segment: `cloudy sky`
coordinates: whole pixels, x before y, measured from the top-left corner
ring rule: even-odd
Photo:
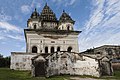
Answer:
[[[23,30],[26,28],[27,28],[27,21],[31,14],[34,10],[34,8],[37,8],[39,14],[47,1],[48,4],[51,8],[56,14],[58,20],[63,10],[64,9],[76,22],[73,29],[82,31],[82,32],[79,36],[79,44],[80,52],[90,48],[97,47],[103,45],[120,45],[120,4],[120,0],[0,0],[0,54],[5,55],[3,56],[8,56],[14,51],[21,52],[25,51],[26,48],[24,34]]]

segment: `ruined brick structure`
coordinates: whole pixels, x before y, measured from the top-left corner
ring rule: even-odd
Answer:
[[[80,53],[83,54],[89,54],[102,55],[106,55],[112,58],[120,58],[120,46],[118,45],[104,45],[99,47],[88,49],[85,51]]]
[[[26,52],[12,52],[11,55],[11,69],[18,70],[31,70],[32,72],[32,76],[46,76],[48,77],[54,75],[68,74],[73,75],[90,75],[98,77],[101,76],[102,69],[100,68],[102,59],[106,58],[105,59],[104,61],[109,61],[106,56],[98,57],[100,58],[81,54],[79,54],[78,40],[78,36],[81,31],[74,31],[74,29],[73,29],[75,21],[74,21],[64,10],[58,21],[55,14],[52,10],[51,10],[49,6],[46,4],[43,9],[41,13],[39,14],[35,8],[35,10],[31,15],[31,16],[27,23],[28,28],[24,30],[26,42]]]

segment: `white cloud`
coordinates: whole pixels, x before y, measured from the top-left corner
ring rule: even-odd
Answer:
[[[0,12],[0,28],[5,29],[4,32],[6,32],[6,30],[9,31],[16,31],[21,32],[21,29],[16,26],[9,23],[7,22],[12,20],[12,17],[8,15],[6,15],[3,8],[2,8]]]
[[[33,0],[30,6],[32,8],[36,8],[34,7],[39,8],[41,7],[41,2],[42,4],[43,0]]]
[[[93,6],[92,11],[91,9],[90,19],[86,22],[85,27],[84,27],[82,32],[79,38],[80,49],[81,51],[85,50],[89,48],[96,47],[107,44],[116,44],[120,45],[120,35],[119,37],[120,33],[120,0],[92,0]]]
[[[6,42],[1,42],[1,44],[6,44]]]
[[[0,15],[1,22],[2,21],[7,21],[12,19],[11,16]]]
[[[0,40],[3,39],[5,38],[2,36],[0,36]]]
[[[2,22],[1,20],[0,24],[0,28],[2,28],[8,31],[13,31],[22,32],[22,29],[18,28],[18,27],[7,22]]]
[[[56,3],[58,5],[71,6],[72,6],[78,1],[76,0],[52,0],[52,2]]]
[[[74,4],[76,0],[71,0],[70,5],[73,5]]]
[[[25,39],[20,35],[23,34],[23,29],[17,26],[10,23],[8,22],[12,20],[12,17],[5,14],[4,9],[2,9],[0,13],[0,40],[5,39],[9,38],[7,37],[14,39],[20,40],[21,41]],[[14,36],[13,37],[13,35],[14,35]]]
[[[76,0],[69,0],[69,2],[66,2],[65,6],[69,6],[74,5],[74,4]]]
[[[18,26],[13,25],[7,22],[0,22],[0,27],[1,31],[0,32],[0,37],[1,35],[0,39],[4,39],[9,38],[17,40],[24,41],[23,33],[23,29],[18,27]]]
[[[31,7],[28,5],[22,5],[21,8],[22,13],[29,14],[27,13],[31,13],[30,12]]]
[[[44,0],[32,0],[31,4],[29,5],[22,5],[21,8],[22,13],[26,14],[30,13],[33,8],[40,8],[43,1]]]
[[[8,15],[6,15],[3,8],[1,8],[0,15],[0,21],[7,21],[12,20],[12,17]]]
[[[7,37],[18,40],[23,41],[24,41],[24,37],[20,35],[12,36],[14,35],[7,35]]]
[[[41,3],[36,3],[36,8],[41,8]]]

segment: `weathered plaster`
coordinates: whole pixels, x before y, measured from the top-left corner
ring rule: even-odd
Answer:
[[[13,52],[11,54],[11,64],[10,68],[16,70],[31,70],[31,58],[35,56],[36,56],[36,54],[32,54],[31,52],[31,54],[18,52],[17,53]]]

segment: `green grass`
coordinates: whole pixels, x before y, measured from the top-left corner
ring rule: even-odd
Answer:
[[[66,76],[61,77],[63,76],[57,76],[48,78],[42,77],[32,77],[29,71],[21,71],[15,70],[11,70],[8,68],[0,68],[0,80],[62,80],[67,79],[70,77]]]
[[[72,76],[67,75],[61,76],[53,76],[49,78],[41,77],[32,77],[29,71],[25,71],[11,70],[8,68],[0,68],[0,80],[66,80],[64,79],[69,80],[70,78],[71,77],[77,77],[86,78],[86,77],[98,79],[103,79],[108,80],[113,79],[117,80],[115,79],[120,80],[120,71],[115,71],[114,76],[109,77],[111,76],[106,77],[108,76],[106,76],[99,78],[88,76]]]

